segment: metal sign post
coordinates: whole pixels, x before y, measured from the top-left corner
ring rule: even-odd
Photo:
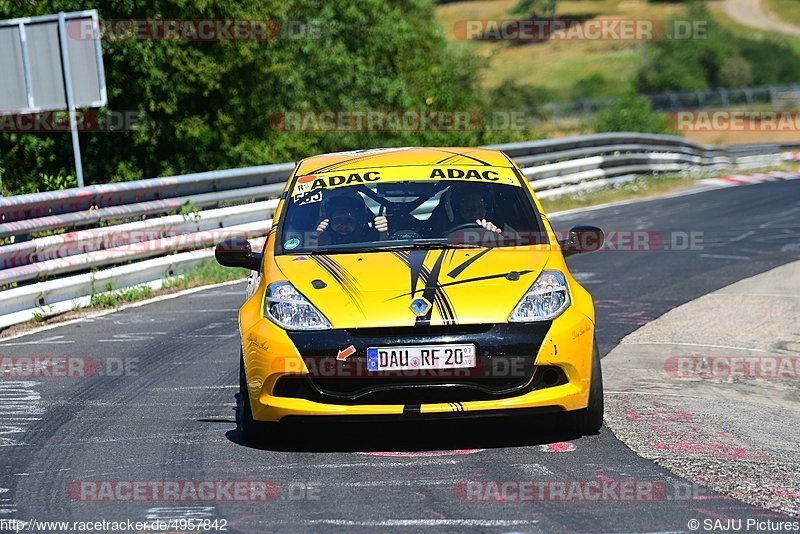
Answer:
[[[67,40],[67,32],[65,14],[62,12],[58,14],[58,31],[59,35],[66,103],[69,119],[75,164],[77,181],[79,187],[84,187],[84,180],[76,114],[74,102],[71,69],[70,71],[69,50]]]
[[[77,108],[100,108],[108,104],[97,10],[86,11],[0,21],[0,92],[0,115],[14,115],[35,114],[51,111],[66,110],[68,114],[78,186],[84,186],[77,117]]]

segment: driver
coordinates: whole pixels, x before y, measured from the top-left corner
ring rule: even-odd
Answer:
[[[465,224],[474,224],[492,232],[499,234],[503,231],[489,220],[493,210],[492,196],[487,191],[478,188],[471,184],[452,184],[445,194],[443,199],[445,216],[437,224],[444,233]]]
[[[365,204],[362,198],[357,192],[339,191],[333,191],[329,197],[323,202],[323,218],[318,224],[315,231],[319,245],[357,243],[384,240],[388,237],[388,222],[386,216],[380,215],[370,220],[372,214]]]

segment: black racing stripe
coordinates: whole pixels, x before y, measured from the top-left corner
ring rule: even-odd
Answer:
[[[314,261],[330,275],[341,287],[345,284],[337,272],[330,267],[327,263],[323,261],[324,256],[312,255],[311,258]]]
[[[409,262],[411,282],[411,295],[415,295],[418,281],[423,270],[424,264],[428,251],[420,250],[411,250],[409,256]],[[426,283],[428,278],[426,277]]]
[[[438,151],[451,154],[455,156],[463,157],[471,159],[486,166],[491,166],[491,164],[487,162],[474,157],[469,155],[469,153],[461,153],[453,152],[437,148]],[[449,156],[451,157],[446,158],[439,163],[440,164],[448,160],[453,158],[453,156]]]
[[[451,303],[445,293],[438,287],[434,299],[435,299],[435,303],[445,325],[452,325],[457,324],[455,314]]]
[[[445,284],[440,284],[440,287],[446,287],[466,283],[491,279],[499,278],[508,276],[512,272],[517,272],[521,276],[535,271],[532,270],[525,270],[521,271],[510,271],[505,273],[501,273],[493,275],[484,276],[444,283]]]
[[[362,312],[363,308],[360,297],[360,293],[357,287],[357,282],[355,278],[332,258],[323,255],[324,260],[328,262],[333,269],[338,273],[343,281],[343,288],[351,298]]]
[[[443,302],[446,307],[448,311],[448,315],[450,316],[450,324],[457,324],[457,318],[454,307],[449,297],[443,289],[439,285],[439,293]]]
[[[420,414],[421,412],[421,405],[419,404],[407,404],[409,405],[404,405],[403,412],[404,415],[415,414]]]
[[[463,262],[448,273],[448,277],[452,278],[456,278],[463,273],[464,270],[466,269],[476,261],[491,250],[487,248]]]
[[[392,251],[392,254],[402,261],[407,267],[409,264],[409,252],[405,251]]]
[[[364,311],[358,291],[355,287],[355,283],[351,276],[333,260],[326,256],[322,255],[314,255],[310,257],[318,264],[332,277],[359,309],[360,311]]]
[[[360,162],[380,156],[383,156],[389,153],[398,151],[401,149],[397,149],[393,150],[382,150],[378,152],[373,152],[358,156],[353,157],[327,165],[309,173],[305,173],[305,175],[312,174],[316,174],[320,172],[331,172],[341,167],[351,163]]]
[[[434,305],[442,318],[444,324],[450,324],[451,319],[448,315],[448,311],[446,307],[442,302],[441,297],[438,292],[434,296]]]
[[[479,277],[438,284],[439,289],[450,286],[473,282],[506,277],[512,272],[516,272],[521,276],[534,272],[533,270],[524,270],[522,271],[512,271]],[[410,293],[404,293],[389,300],[406,297],[410,295]]]
[[[444,164],[448,161],[457,158],[455,157],[459,157],[459,155],[451,155],[449,156],[436,162],[435,165],[440,165]]]
[[[439,290],[438,283],[438,278],[441,270],[441,266],[445,255],[445,251],[442,251],[439,255],[428,277],[427,282],[423,291],[423,298],[432,303],[436,300],[435,298]],[[428,311],[425,316],[417,317],[416,324],[419,325],[429,325],[433,310],[433,306]]]

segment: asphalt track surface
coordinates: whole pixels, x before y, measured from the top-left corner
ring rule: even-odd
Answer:
[[[631,480],[661,483],[668,491],[683,481],[631,451],[604,428],[598,435],[579,438],[563,433],[553,418],[507,418],[493,421],[375,424],[323,424],[289,427],[256,449],[242,445],[235,423],[238,376],[237,310],[243,299],[243,284],[207,290],[0,342],[0,356],[84,356],[97,360],[99,375],[86,378],[43,378],[22,386],[26,393],[12,392],[8,378],[0,383],[0,519],[83,521],[202,517],[227,520],[228,532],[372,531],[611,532],[686,531],[688,519],[781,518],[771,512],[708,492],[691,499],[625,500],[611,495],[602,502],[465,500],[461,481],[564,481]],[[625,335],[672,308],[738,280],[799,258],[800,252],[800,181],[725,188],[690,195],[611,207],[554,218],[555,225],[562,230],[578,222],[597,224],[608,231],[650,230],[670,243],[670,232],[702,234],[702,244],[693,250],[609,251],[569,259],[571,269],[595,295],[598,317],[597,334],[603,355]],[[71,483],[88,481],[172,480],[268,481],[278,487],[270,502],[93,502],[69,492]],[[119,363],[127,363],[129,372],[117,376]]]

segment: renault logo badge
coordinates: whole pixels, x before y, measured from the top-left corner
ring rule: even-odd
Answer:
[[[419,317],[427,314],[431,307],[431,303],[422,297],[413,299],[410,305],[410,309]]]

